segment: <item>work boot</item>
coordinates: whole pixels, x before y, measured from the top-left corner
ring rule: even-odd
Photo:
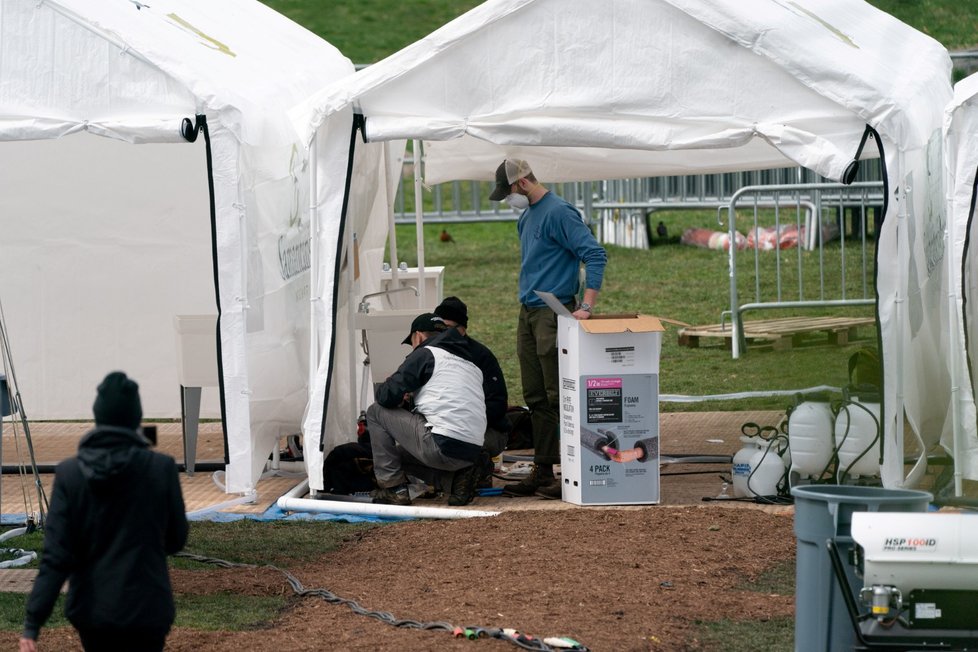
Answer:
[[[562,485],[560,480],[555,479],[552,483],[542,485],[536,490],[535,495],[545,498],[552,499],[562,499]]]
[[[397,486],[388,488],[379,488],[371,492],[372,502],[376,504],[388,504],[406,506],[413,504],[412,503],[407,482]]]
[[[542,486],[556,483],[552,469],[543,470],[537,465],[533,465],[530,474],[525,478],[516,483],[512,483],[504,486],[503,491],[503,495],[512,496],[530,496],[535,494]]]
[[[476,485],[479,477],[480,465],[477,463],[456,471],[453,476],[451,487],[451,492],[448,498],[448,504],[451,506],[463,506],[468,504],[474,499],[476,492]]]

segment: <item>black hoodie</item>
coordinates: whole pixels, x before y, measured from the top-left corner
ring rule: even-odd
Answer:
[[[188,527],[176,464],[172,458],[149,450],[149,442],[135,430],[99,425],[81,440],[77,456],[58,464],[45,528],[44,550],[37,578],[27,604],[23,636],[36,639],[39,630],[49,617],[63,582],[70,580],[64,614],[79,629],[119,629],[140,628],[169,630],[176,615],[165,556],[180,551],[186,542]]]

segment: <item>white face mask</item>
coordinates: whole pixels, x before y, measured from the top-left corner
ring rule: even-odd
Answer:
[[[527,196],[516,193],[512,193],[502,200],[515,210],[520,211],[524,210],[529,207],[529,200]]]

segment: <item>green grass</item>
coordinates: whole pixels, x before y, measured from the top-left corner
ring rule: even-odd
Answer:
[[[735,621],[727,620],[711,622],[698,622],[695,629],[703,650],[722,652],[756,652],[760,650],[767,652],[790,652],[794,647],[794,620],[790,618],[774,618],[763,621]]]
[[[794,622],[792,618],[779,617],[761,621],[743,620],[698,621],[694,629],[696,637],[704,650],[730,652],[753,652],[757,650],[774,651],[789,651],[793,649],[794,641]],[[793,560],[779,562],[769,567],[757,578],[751,581],[745,581],[736,588],[740,590],[764,594],[793,595],[795,591],[795,564]]]
[[[386,0],[262,0],[266,4],[324,38],[357,64],[374,63],[427,35],[459,15],[480,4],[477,0],[412,0],[404,2],[390,2]],[[978,3],[959,0],[869,0],[871,4],[934,38],[951,50],[967,49],[978,45]]]
[[[888,13],[937,40],[950,50],[969,49],[978,44],[978,3],[959,0],[870,0],[870,4]]]
[[[514,223],[467,223],[447,226],[456,243],[440,242],[441,225],[425,226],[425,265],[446,267],[444,295],[457,295],[469,305],[470,334],[490,347],[499,359],[513,403],[521,403],[521,384],[515,353],[519,248]],[[869,339],[839,347],[823,345],[798,347],[785,351],[754,347],[737,361],[719,342],[703,341],[698,349],[679,346],[676,326],[668,326],[664,334],[660,366],[660,393],[701,396],[752,390],[794,390],[820,385],[843,386],[847,383],[848,359],[856,350],[876,341],[872,327],[859,334]],[[635,312],[655,315],[698,325],[720,323],[720,313],[729,307],[728,263],[725,253],[672,243],[653,246],[649,251],[607,246],[609,261],[597,313]],[[736,409],[785,409],[792,399],[779,397],[741,401],[715,401],[696,403],[662,403],[662,411]],[[712,213],[679,212],[654,215],[666,222],[671,233],[678,234],[688,226],[709,226]],[[397,226],[398,250],[409,265],[416,264],[414,226]],[[804,253],[803,265],[809,277],[817,261],[817,253]],[[753,288],[753,273],[748,271],[742,280],[742,294]],[[825,248],[826,260],[838,258],[841,249],[836,244]],[[871,307],[841,311],[862,316],[872,316]],[[748,313],[747,319],[774,317],[779,313]],[[850,253],[848,264],[855,266],[860,261]],[[769,251],[763,262],[769,265],[775,260]],[[854,269],[847,278],[850,284],[858,277]],[[794,274],[793,268],[784,271],[788,279]],[[788,251],[786,257],[798,256],[796,252]],[[813,289],[816,281],[806,281]],[[809,311],[795,314],[817,314]]]
[[[267,627],[290,603],[289,598],[282,596],[267,597],[242,595],[224,592],[210,595],[175,595],[176,613],[175,627],[184,627],[201,630],[218,631],[237,631]]]
[[[755,580],[741,584],[738,588],[765,594],[793,595],[795,591],[796,571],[794,559],[780,562],[768,568]]]
[[[23,628],[27,594],[17,593],[0,593],[0,631],[7,631],[20,632]],[[63,615],[65,597],[63,595],[58,598],[51,616],[45,628],[54,628],[71,626]]]
[[[238,563],[275,566],[286,568],[318,559],[377,525],[373,524],[352,524],[328,521],[304,522],[279,521],[267,522],[243,520],[229,523],[192,522],[185,552]],[[225,593],[209,595],[177,595],[177,626],[206,630],[239,630],[267,626],[289,603],[288,591],[284,591],[282,596],[248,596]],[[0,630],[17,631],[21,630],[27,595],[14,593],[0,593]],[[10,539],[4,543],[8,547],[42,552],[43,536],[40,531]],[[216,566],[178,557],[170,557],[172,567],[190,570],[214,570]],[[46,627],[69,626],[63,616],[64,600],[61,596]],[[36,568],[38,563],[34,562],[20,568]]]
[[[357,65],[374,63],[432,32],[439,27],[479,4],[472,0],[413,0],[398,2],[387,0],[262,0],[265,4],[317,34],[336,47]]]
[[[308,523],[289,521],[260,522],[249,520],[241,520],[228,523],[191,522],[190,536],[184,552],[238,563],[269,564],[286,568],[293,564],[314,560],[338,548],[348,539],[355,539],[362,531],[376,526],[372,524],[352,524],[328,521]],[[198,562],[173,557],[172,566],[181,568],[198,569],[206,567]]]
[[[251,596],[226,593],[208,595],[175,595],[176,613],[175,626],[203,630],[236,631],[267,626],[289,603],[289,598],[282,596]],[[14,593],[0,593],[0,631],[21,632],[28,594]],[[64,616],[64,595],[58,598],[51,616],[45,626],[44,630],[71,626]]]

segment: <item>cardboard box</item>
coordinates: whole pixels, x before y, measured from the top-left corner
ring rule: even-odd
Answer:
[[[597,315],[579,322],[554,298],[547,303],[558,313],[558,343],[560,379],[560,429],[562,496],[564,501],[581,505],[655,504],[659,502],[659,445],[658,376],[663,326],[657,318],[645,315]]]

